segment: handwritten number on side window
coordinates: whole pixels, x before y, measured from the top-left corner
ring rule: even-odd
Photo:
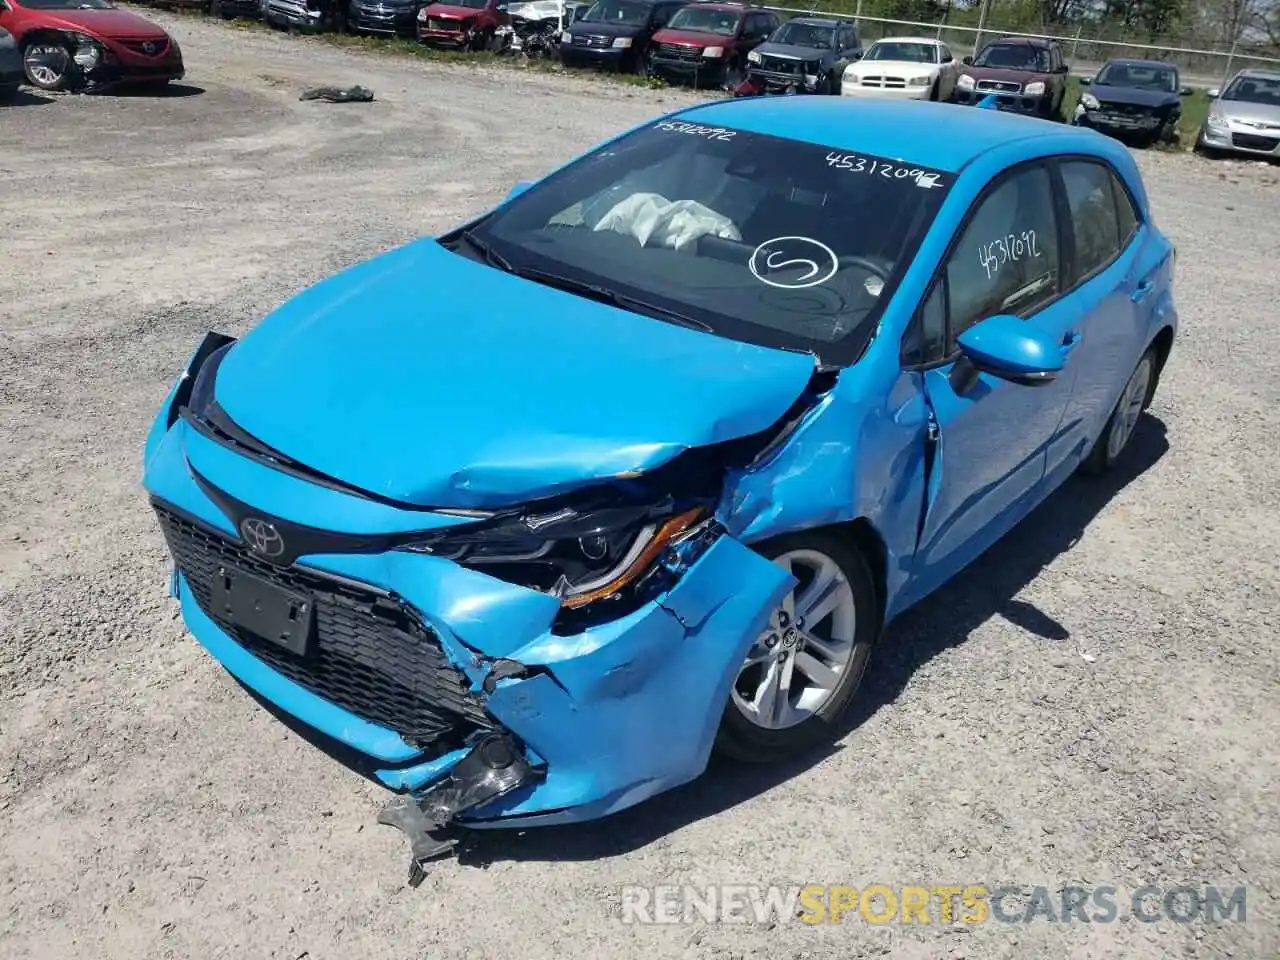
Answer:
[[[993,278],[1006,263],[1040,258],[1043,254],[1039,247],[1035,230],[1031,229],[1017,234],[1008,234],[985,243],[978,243],[978,261],[985,270],[988,279]]]
[[[663,121],[656,125],[657,129],[665,131],[685,134],[718,141],[728,141],[734,138],[736,131],[730,130],[720,127],[713,127],[681,121]]]
[[[826,160],[829,167],[894,180],[911,180],[919,187],[928,188],[942,186],[938,174],[918,168],[902,166],[882,160],[851,154],[827,153]]]

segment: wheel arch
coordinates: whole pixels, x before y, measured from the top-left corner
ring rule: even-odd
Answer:
[[[26,31],[19,36],[15,36],[15,41],[20,50],[33,43],[40,42],[55,42],[70,46],[74,46],[70,31],[51,27],[37,27]]]
[[[1174,338],[1174,331],[1172,326],[1166,325],[1159,330],[1151,342],[1150,349],[1154,352],[1155,366],[1154,376],[1152,377],[1144,404],[1144,409],[1149,406],[1152,401],[1159,380],[1172,349]]]

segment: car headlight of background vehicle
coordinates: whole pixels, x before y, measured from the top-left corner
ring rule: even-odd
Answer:
[[[1230,132],[1229,124],[1225,116],[1212,109],[1206,117],[1206,125],[1209,130],[1218,134],[1226,134]]]
[[[707,506],[680,504],[668,499],[656,505],[609,506],[581,510],[565,507],[540,514],[528,513],[451,529],[405,545],[401,549],[446,559],[505,580],[555,595],[570,611],[614,595],[646,578],[665,549],[690,535],[710,518]]]
[[[724,53],[724,46],[710,46],[704,49],[703,54],[703,58],[721,58]]]
[[[1039,96],[1044,94],[1046,90],[1046,86],[1044,82],[1040,81],[1034,81],[1026,85],[1024,89],[1024,94],[1028,96]]]
[[[758,52],[754,50],[748,53],[747,58],[748,62],[757,64],[762,62],[762,55]]]
[[[629,37],[618,37],[613,40],[612,47],[616,49],[622,49],[631,48],[633,41],[633,39]]]
[[[966,74],[962,74],[957,78],[956,85],[957,87],[964,90],[972,90],[975,86],[974,78],[970,75]]]
[[[908,85],[912,87],[927,87],[931,82],[931,77],[927,75],[917,76],[909,78]]]
[[[417,20],[421,22],[425,22],[428,20],[427,7],[422,7],[418,12],[417,16]]]
[[[1100,101],[1092,93],[1084,92],[1080,98],[1081,104],[1088,110],[1096,110],[1100,108]]]

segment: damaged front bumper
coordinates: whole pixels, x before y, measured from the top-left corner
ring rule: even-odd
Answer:
[[[435,832],[452,824],[476,828],[572,822],[602,817],[693,779],[704,770],[732,683],[753,640],[794,580],[788,573],[712,525],[694,542],[662,559],[672,575],[665,588],[624,615],[569,633],[557,627],[560,600],[433,556],[406,551],[313,553],[276,569],[249,554],[245,530],[210,493],[210,483],[233,498],[252,495],[261,514],[314,531],[317,517],[339,537],[421,527],[425,516],[297,479],[223,448],[199,434],[186,420],[161,414],[148,437],[145,481],[176,562],[171,585],[190,633],[240,682],[307,731],[344,748],[362,769],[386,787],[405,795],[383,813],[415,841],[415,861],[449,846]],[[254,633],[236,611],[231,584],[236,581],[292,597],[289,617]]]

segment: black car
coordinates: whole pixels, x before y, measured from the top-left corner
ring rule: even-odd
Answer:
[[[210,0],[209,10],[211,15],[227,19],[243,18],[248,19],[257,19],[261,17],[262,9],[261,0]]]
[[[674,13],[686,4],[687,0],[598,0],[563,33],[560,44],[561,62],[567,66],[595,66],[634,73],[642,68],[652,35],[664,26]]]
[[[346,25],[348,32],[409,37],[416,37],[416,18],[419,10],[428,5],[432,0],[349,0],[346,13]]]
[[[1170,141],[1176,139],[1182,104],[1180,98],[1191,93],[1190,88],[1181,85],[1177,68],[1168,62],[1118,59],[1107,62],[1094,78],[1080,80],[1088,89],[1082,91],[1073,120],[1073,124],[1092,128],[1115,136],[1134,138],[1150,143],[1160,139]]]
[[[851,23],[827,18],[799,17],[787,21],[777,28],[766,41],[748,54],[746,79],[735,92],[739,96],[774,92],[838,94],[845,68],[864,54],[856,26]]]

